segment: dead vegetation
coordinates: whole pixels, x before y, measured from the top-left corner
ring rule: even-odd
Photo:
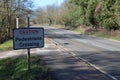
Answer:
[[[113,31],[115,30],[109,31],[103,28],[100,28],[96,30],[95,28],[89,26],[89,27],[82,26],[78,26],[77,29],[79,29],[79,30],[84,32],[84,34],[99,34],[106,35],[112,37],[118,37],[119,39],[120,35],[120,30],[117,30]]]

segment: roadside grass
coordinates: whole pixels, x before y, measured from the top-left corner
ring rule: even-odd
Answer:
[[[13,45],[13,40],[9,40],[5,42],[1,44],[0,45],[0,51],[2,51],[12,49]]]
[[[74,32],[77,32],[81,34],[84,34],[84,30],[77,29],[73,29]]]
[[[96,32],[88,34],[90,35],[103,38],[109,39],[116,40],[120,41],[120,37],[113,36],[102,33],[99,33]]]
[[[86,35],[89,35],[99,37],[108,39],[112,39],[115,40],[120,41],[120,37],[113,36],[106,34],[98,32],[91,32]],[[72,31],[77,32],[81,34],[86,34],[84,30],[77,29],[73,29]]]
[[[44,63],[40,58],[40,56],[32,56],[31,59],[31,69],[29,73],[27,70],[27,58],[24,56],[20,56],[22,57],[16,57],[18,58],[12,57],[14,58],[9,58],[1,60],[0,61],[0,80],[52,80],[52,79],[49,73],[48,72],[48,68],[46,68]]]

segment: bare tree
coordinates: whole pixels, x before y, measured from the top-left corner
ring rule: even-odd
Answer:
[[[18,15],[20,18],[20,20],[23,27],[23,23],[25,23],[25,19],[24,19],[27,14],[31,14],[31,10],[29,9],[29,5],[30,5],[28,0],[1,0],[0,3],[0,43],[12,37],[11,35],[13,27],[14,29],[16,25],[15,24],[15,19]]]

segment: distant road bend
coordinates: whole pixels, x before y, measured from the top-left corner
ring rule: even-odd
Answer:
[[[69,50],[73,53],[78,57],[80,57],[86,60],[92,64],[98,67],[99,69],[100,67],[100,70],[104,71],[108,74],[112,76],[118,80],[120,80],[120,42],[114,41],[109,40],[95,37],[87,36],[89,35],[78,34],[74,32],[71,31],[58,28],[48,27],[44,27],[45,29],[45,35],[47,35],[47,36],[63,46],[64,47]]]

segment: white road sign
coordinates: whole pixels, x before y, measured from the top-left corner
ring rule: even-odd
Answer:
[[[13,32],[13,47],[15,50],[20,49],[26,49],[35,48],[39,48],[44,47],[44,29],[42,28],[20,28],[18,29],[14,29]]]

